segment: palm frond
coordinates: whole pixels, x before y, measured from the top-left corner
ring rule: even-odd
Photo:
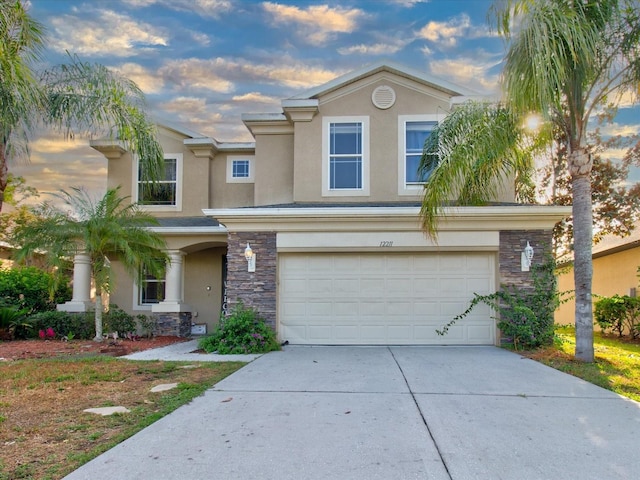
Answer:
[[[526,144],[520,117],[504,105],[474,102],[469,102],[457,108],[436,128],[425,144],[420,167],[421,172],[431,172],[425,185],[421,214],[424,229],[432,238],[436,236],[437,219],[443,212],[447,201],[462,205],[478,205],[494,200],[505,182],[517,180],[521,184],[530,183],[530,177],[533,172],[533,143]]]
[[[113,280],[110,261],[117,259],[129,274],[136,275],[143,268],[158,276],[163,276],[167,259],[165,239],[148,228],[157,224],[157,219],[140,210],[138,206],[129,202],[127,197],[119,196],[119,188],[109,189],[101,199],[93,199],[84,189],[74,188],[69,192],[63,191],[58,195],[64,202],[66,211],[44,204],[40,207],[37,220],[17,229],[13,242],[20,246],[17,259],[23,259],[37,251],[45,254],[49,264],[58,265],[80,252],[90,257],[92,273],[97,286],[104,292],[111,291]]]
[[[76,134],[91,135],[104,135],[120,140],[145,163],[145,171],[151,180],[159,180],[164,172],[164,161],[162,148],[156,139],[156,129],[145,113],[146,102],[142,92],[135,83],[102,65],[83,62],[77,56],[69,55],[69,62],[52,68],[43,73],[42,79],[48,102],[47,122],[68,136]]]

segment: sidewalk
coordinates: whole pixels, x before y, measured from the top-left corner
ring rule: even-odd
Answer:
[[[245,362],[251,362],[263,354],[231,355],[223,355],[203,353],[194,353],[198,348],[198,339],[194,339],[186,342],[175,343],[167,346],[143,351],[120,357],[121,358],[132,360],[153,360],[176,361],[236,362],[234,361]]]

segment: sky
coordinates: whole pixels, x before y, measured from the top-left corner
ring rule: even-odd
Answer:
[[[343,0],[339,1],[159,0],[30,0],[30,14],[45,25],[48,40],[44,58],[48,65],[64,63],[68,52],[76,54],[83,60],[103,64],[134,80],[147,96],[149,112],[156,121],[182,127],[225,142],[254,140],[240,120],[241,113],[280,112],[280,101],[327,82],[338,76],[382,60],[390,60],[488,95],[498,95],[504,44],[487,22],[490,0]],[[88,146],[87,138],[70,142],[49,133],[31,142],[31,162],[11,167],[13,173],[24,176],[28,184],[44,194],[74,187],[83,187],[92,192],[103,193],[106,188],[107,160]],[[640,108],[622,108],[614,124],[608,127],[607,133],[629,135],[640,132]]]

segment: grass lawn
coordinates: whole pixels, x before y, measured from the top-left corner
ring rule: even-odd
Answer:
[[[626,337],[621,338],[610,335],[604,335],[599,332],[594,332],[594,344],[596,361],[591,364],[578,361],[573,358],[575,350],[575,335],[573,327],[558,327],[556,333],[558,340],[553,346],[546,347],[537,351],[527,353],[526,356],[559,370],[570,374],[634,400],[640,402],[640,342],[631,340]]]
[[[96,356],[88,358],[47,358],[0,362],[0,480],[29,479],[60,479],[83,464],[179,407],[187,403],[213,385],[242,367],[245,363],[130,361],[104,356]],[[84,409],[105,406],[125,406],[131,413],[102,416],[83,412]],[[153,386],[178,382],[178,388],[158,393],[149,392]],[[113,477],[118,477],[117,466]]]

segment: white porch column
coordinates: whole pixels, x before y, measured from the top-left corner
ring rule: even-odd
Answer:
[[[152,306],[152,312],[191,312],[190,306],[183,304],[183,258],[186,254],[178,250],[171,250],[167,252],[170,261],[167,263],[165,281],[165,299],[161,302]]]
[[[57,305],[57,310],[71,312],[84,312],[93,308],[91,297],[91,268],[90,257],[85,254],[75,254],[74,259],[73,286],[73,291],[72,300],[65,303]]]

